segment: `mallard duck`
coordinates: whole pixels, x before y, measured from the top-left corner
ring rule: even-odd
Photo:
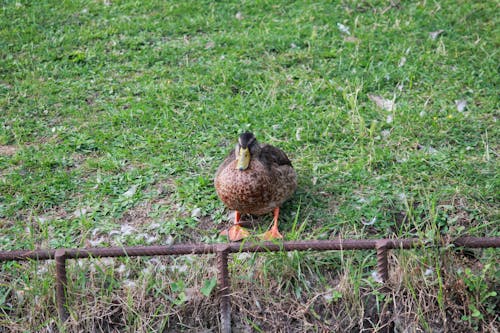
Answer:
[[[278,219],[281,205],[292,196],[297,186],[297,176],[287,155],[281,149],[266,144],[260,145],[254,135],[248,131],[240,135],[235,148],[217,169],[214,182],[217,194],[222,201],[228,208],[236,211],[233,225],[225,233],[231,241],[237,241],[249,236],[249,232],[240,225],[241,214],[262,215],[273,211],[273,226],[260,237],[266,240],[278,239],[283,238],[278,229]]]

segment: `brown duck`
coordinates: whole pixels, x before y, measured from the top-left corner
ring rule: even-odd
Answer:
[[[287,155],[281,149],[266,144],[260,145],[252,133],[247,132],[240,135],[238,142],[235,148],[218,168],[215,177],[215,186],[218,196],[228,208],[236,211],[234,224],[225,233],[231,241],[237,241],[249,236],[249,232],[240,225],[241,214],[263,215],[272,211],[274,215],[273,226],[260,237],[267,240],[282,238],[278,230],[278,220],[280,207],[294,192],[297,186],[297,176]]]

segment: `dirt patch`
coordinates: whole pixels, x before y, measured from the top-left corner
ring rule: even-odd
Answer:
[[[121,224],[127,224],[135,226],[142,226],[147,225],[153,223],[153,219],[149,215],[152,210],[152,204],[150,201],[146,201],[135,206],[125,212],[118,222]]]
[[[0,155],[5,156],[13,156],[19,149],[17,146],[9,145],[0,145]]]
[[[159,219],[162,220],[168,217],[168,210],[161,210],[161,212],[157,212],[157,207],[160,206],[167,207],[172,206],[171,196],[174,191],[174,185],[172,180],[168,179],[156,184],[154,188],[151,190],[153,198],[145,200],[124,212],[122,216],[117,222],[120,224],[128,224],[137,227],[146,226]],[[153,214],[156,217],[152,217]]]
[[[207,215],[208,216],[203,216],[199,218],[197,226],[200,229],[209,231],[210,230],[214,229],[214,222],[211,216]]]

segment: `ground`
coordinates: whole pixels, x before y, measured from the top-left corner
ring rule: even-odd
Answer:
[[[213,188],[213,174],[242,132],[251,129],[260,141],[273,144],[287,152],[299,176],[298,191],[281,209],[281,228],[286,240],[354,238],[417,237],[437,245],[463,235],[499,236],[498,15],[497,2],[442,1],[430,2],[341,1],[329,3],[289,2],[133,1],[6,1],[0,9],[0,250],[47,248],[225,242],[218,232],[231,224],[230,213],[218,199]],[[376,264],[374,251],[313,253],[237,254],[230,258],[234,332],[381,331],[385,317],[396,332],[498,332],[498,249],[468,251],[446,247],[390,252],[390,292],[385,294],[374,272]],[[218,298],[212,283],[215,276],[213,257],[183,257],[71,261],[68,268],[71,317],[64,325],[55,317],[54,262],[6,262],[0,268],[0,331],[218,331]],[[244,218],[253,221],[255,235],[266,229],[271,221],[270,216]]]

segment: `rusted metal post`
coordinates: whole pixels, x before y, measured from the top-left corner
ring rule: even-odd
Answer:
[[[384,293],[388,293],[390,289],[387,284],[389,277],[388,254],[388,249],[394,246],[390,240],[382,239],[377,241],[375,246],[377,254],[377,272],[379,276],[383,283],[381,290]],[[391,320],[393,305],[390,297],[384,304],[380,312],[380,321],[382,325],[379,332],[387,333],[395,331]]]
[[[228,263],[228,253],[229,247],[226,245],[222,245],[217,251],[218,284],[220,300],[220,308],[221,312],[220,316],[221,322],[221,333],[231,333],[231,317],[230,290],[229,278]]]
[[[387,240],[381,240],[376,243],[377,259],[377,272],[384,283],[388,281],[389,277],[388,266],[388,249],[389,241]]]
[[[55,251],[56,273],[56,302],[57,310],[60,320],[64,322],[68,319],[69,315],[67,310],[66,295],[67,280],[66,269],[66,251],[63,249],[59,249]]]
[[[470,237],[464,236],[466,237],[461,237],[452,242],[454,245],[459,246],[470,248],[496,248],[500,247],[500,237]]]

